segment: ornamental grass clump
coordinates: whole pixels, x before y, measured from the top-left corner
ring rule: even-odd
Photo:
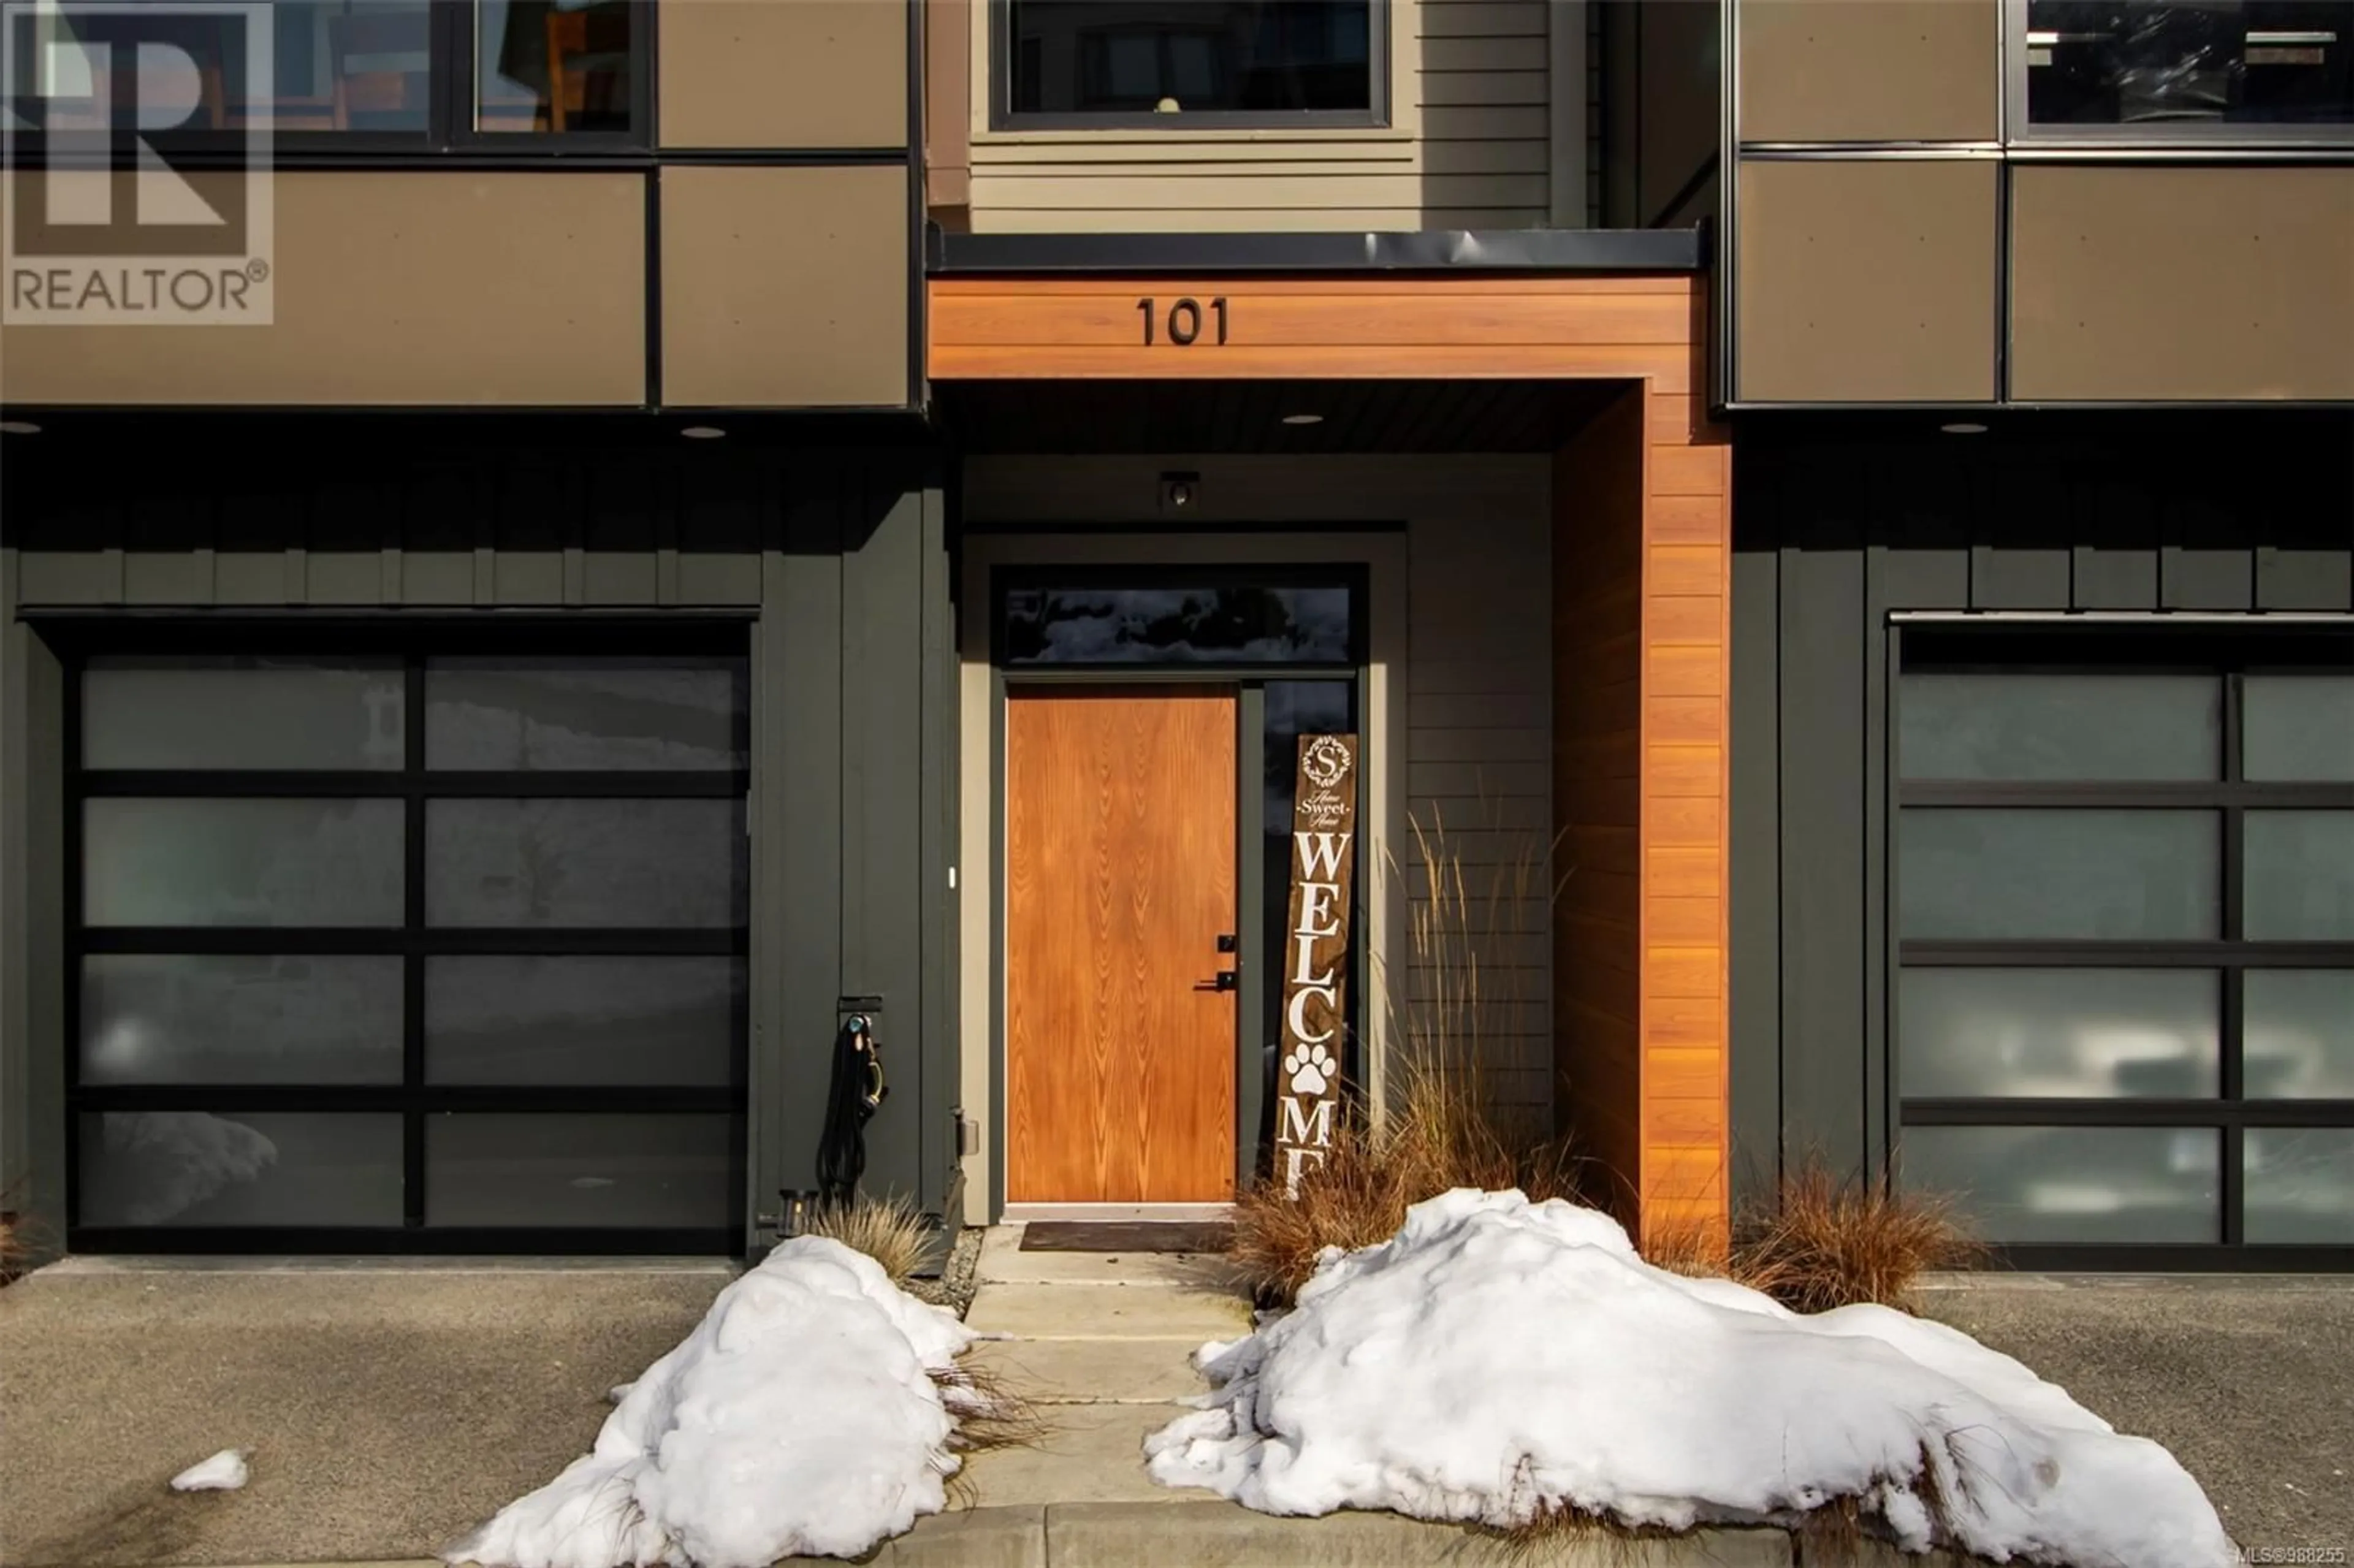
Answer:
[[[1951,1200],[1939,1194],[1897,1190],[1886,1182],[1836,1174],[1819,1158],[1809,1157],[1784,1176],[1773,1195],[1738,1208],[1729,1227],[1717,1221],[1650,1219],[1639,1247],[1646,1262],[1684,1276],[1727,1277],[1805,1314],[1865,1302],[1911,1310],[1913,1293],[1923,1275],[1973,1266],[1984,1261],[1987,1250],[1969,1234]]]
[[[907,1198],[876,1199],[862,1196],[845,1203],[819,1206],[801,1234],[832,1239],[875,1260],[895,1285],[904,1285],[921,1266],[933,1238],[933,1227]]]
[[[1898,1190],[1890,1182],[1837,1175],[1819,1160],[1809,1160],[1782,1179],[1774,1204],[1758,1206],[1734,1218],[1729,1276],[1797,1311],[1810,1313],[1865,1302],[1908,1309],[1920,1277],[1930,1272],[1969,1267],[1985,1261],[1986,1250],[1967,1230],[1952,1200],[1939,1194]]]

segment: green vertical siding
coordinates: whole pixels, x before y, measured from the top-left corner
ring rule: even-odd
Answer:
[[[1887,966],[1890,616],[1903,610],[2354,611],[2354,471],[2346,463],[2354,418],[2253,411],[2232,418],[2164,414],[2056,418],[1973,440],[1914,435],[1889,422],[1773,421],[1736,430],[1732,854],[1734,1169],[1737,1192],[1756,1193],[1782,1162],[1816,1153],[1840,1169],[1881,1169],[1893,1134]]]

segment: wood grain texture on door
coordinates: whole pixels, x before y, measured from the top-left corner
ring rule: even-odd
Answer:
[[[1216,949],[1219,934],[1236,931],[1236,702],[1232,691],[1159,685],[1151,688],[1026,688],[1008,694],[1006,718],[1006,1195],[1009,1202],[1222,1202],[1232,1196],[1235,1168],[1236,992],[1213,989],[1216,975],[1237,961]]]

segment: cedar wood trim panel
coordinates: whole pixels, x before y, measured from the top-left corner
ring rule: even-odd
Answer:
[[[1555,465],[1554,824],[1571,864],[1555,929],[1554,1029],[1561,1118],[1610,1164],[1649,1228],[1688,1227],[1722,1237],[1727,1217],[1727,944],[1730,502],[1730,438],[1707,419],[1705,281],[1685,276],[1548,278],[1067,277],[930,280],[927,370],[933,380],[1557,376],[1625,381],[1628,392],[1571,441]],[[1167,308],[1181,298],[1197,302],[1202,327],[1190,345],[1169,341]],[[1145,342],[1143,300],[1154,301],[1154,341]],[[1223,343],[1211,301],[1225,301]]]

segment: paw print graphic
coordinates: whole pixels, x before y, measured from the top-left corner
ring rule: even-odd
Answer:
[[[1288,1077],[1290,1092],[1299,1095],[1321,1095],[1338,1076],[1339,1064],[1321,1044],[1297,1048],[1284,1057],[1281,1066]]]

